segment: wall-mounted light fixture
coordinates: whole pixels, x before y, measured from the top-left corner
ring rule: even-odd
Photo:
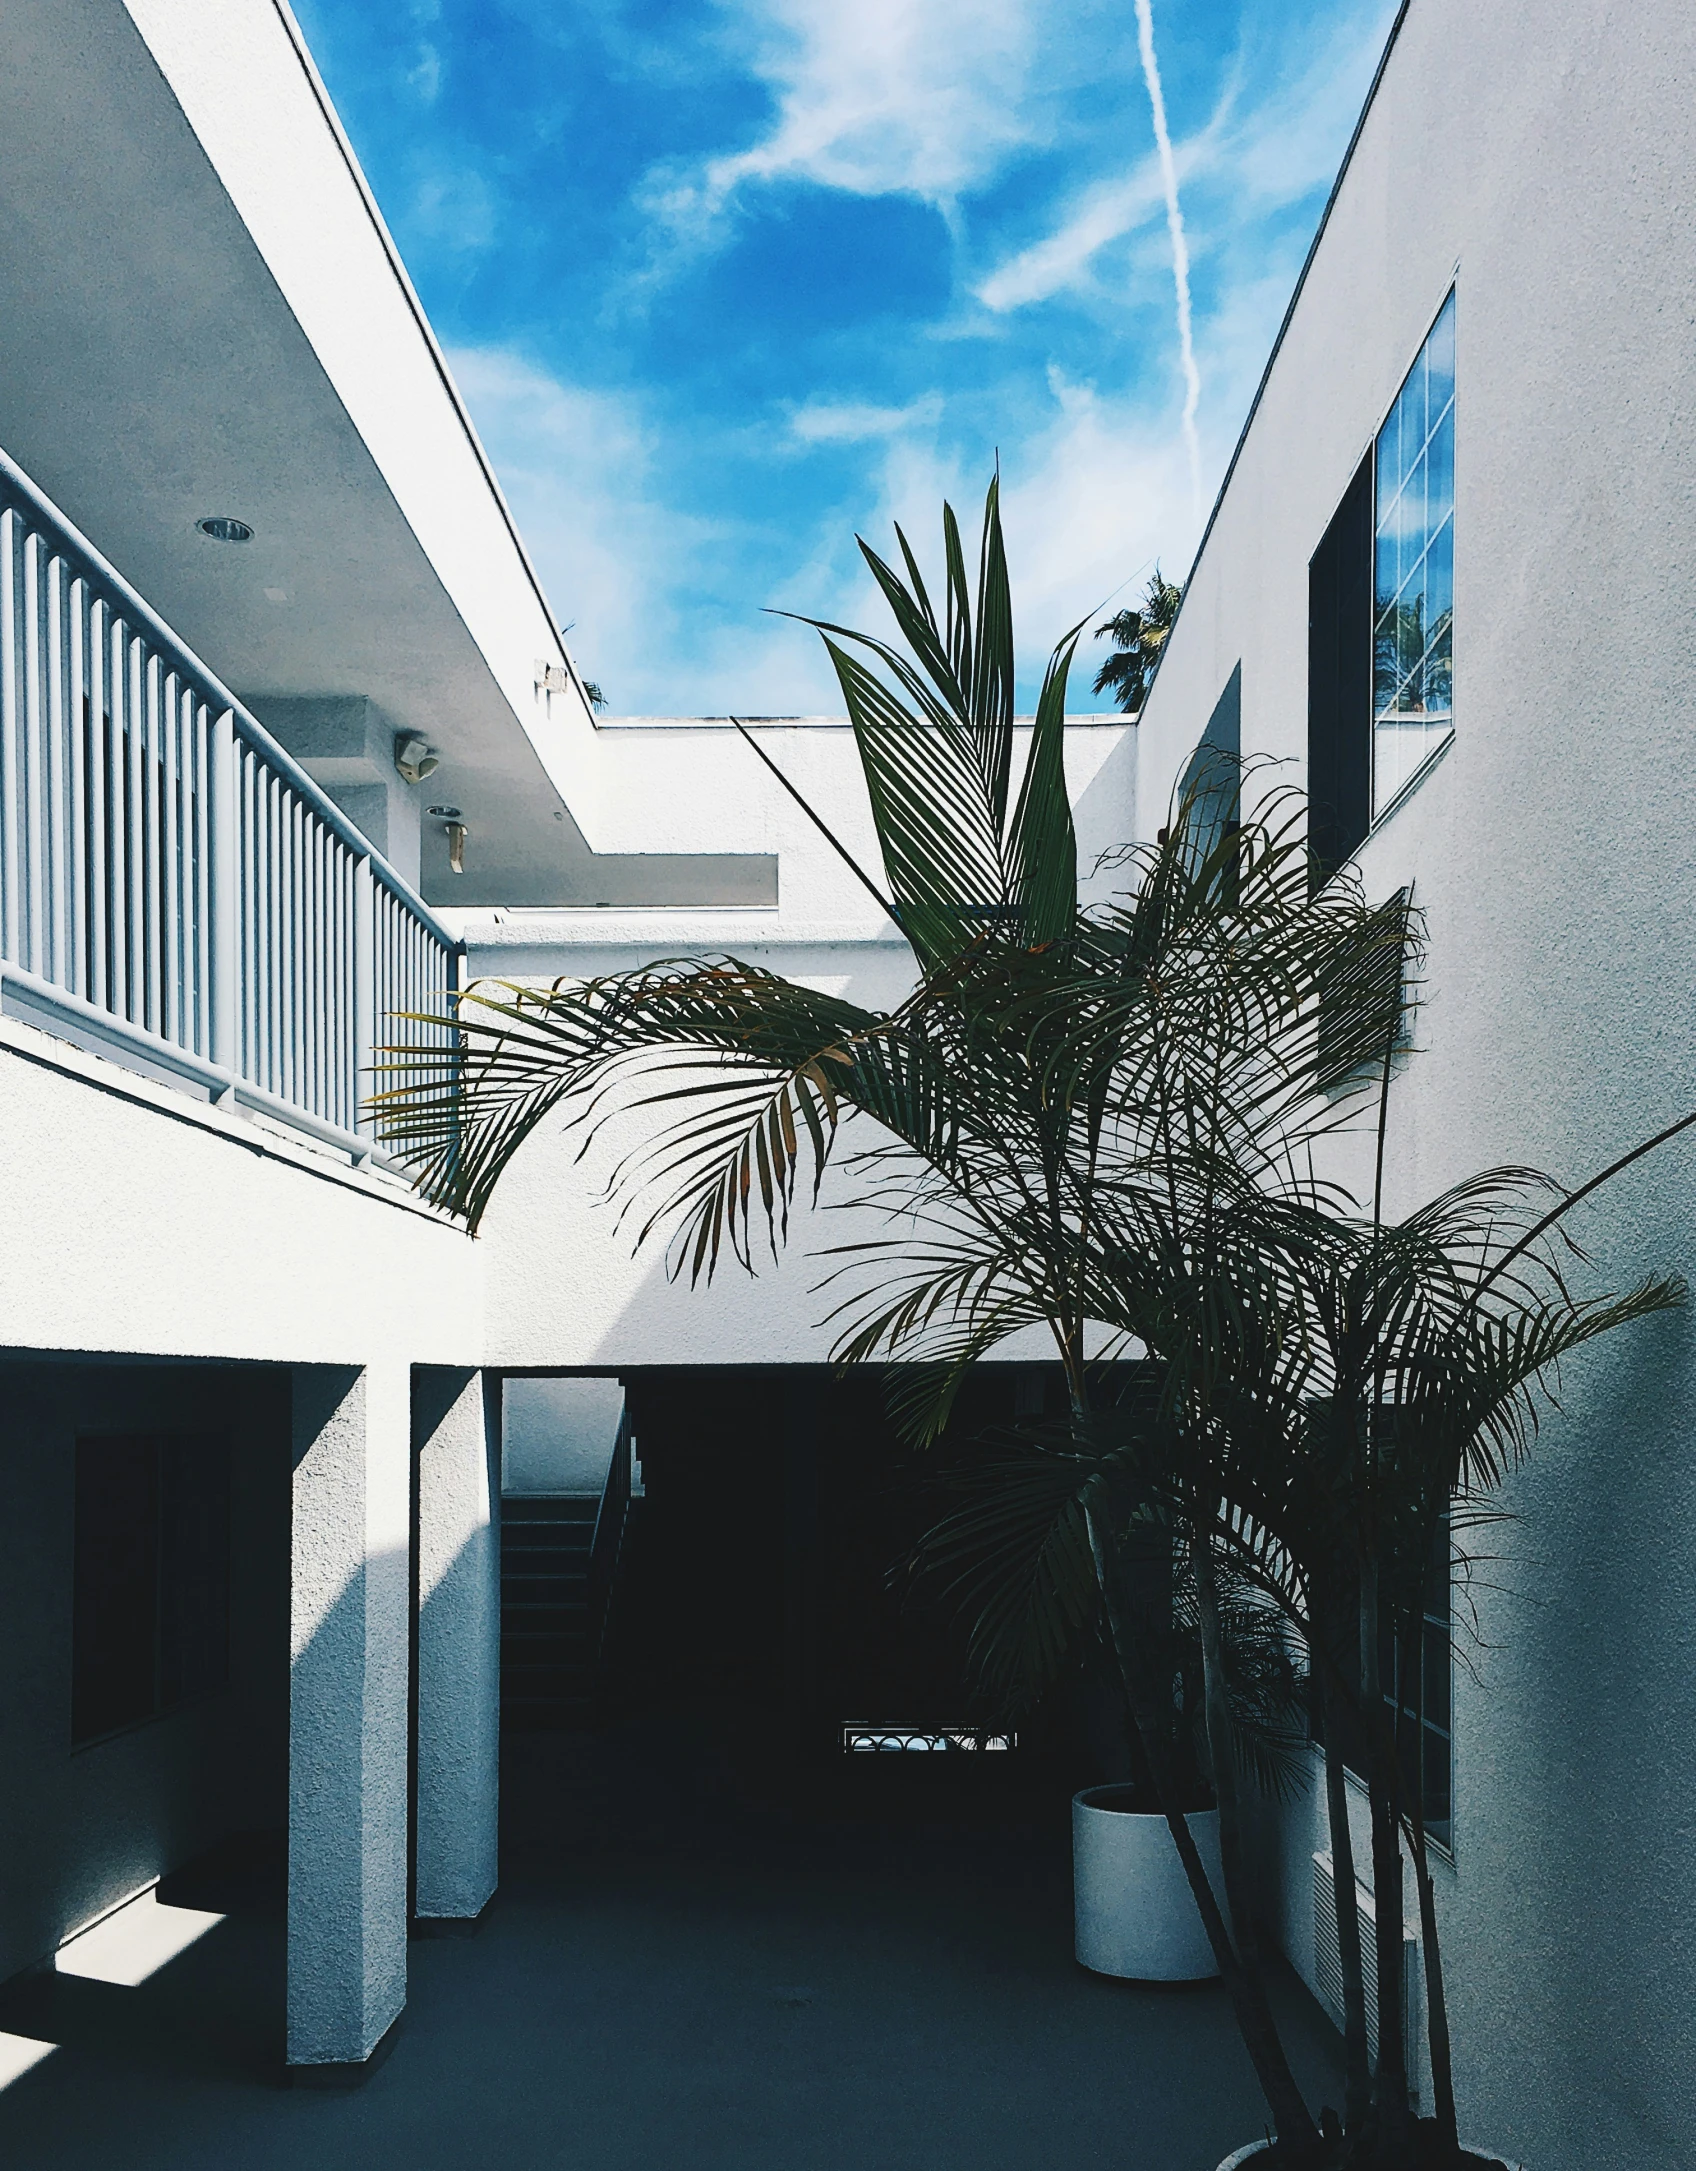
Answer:
[[[394,747],[394,763],[397,771],[408,784],[416,785],[435,772],[440,765],[439,758],[421,735],[414,733],[401,733],[396,736]]]
[[[199,532],[211,539],[231,543],[245,543],[253,538],[254,530],[248,523],[232,516],[208,516],[200,519],[196,524]]]
[[[448,845],[450,871],[461,876],[464,871],[464,851],[467,829],[458,806],[436,805],[427,810],[431,817],[443,819]]]

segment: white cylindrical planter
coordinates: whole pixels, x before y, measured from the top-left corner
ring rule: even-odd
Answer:
[[[1082,1791],[1073,1798],[1073,1833],[1076,1957],[1083,1966],[1107,1975],[1146,1981],[1195,1981],[1213,1977],[1219,1971],[1171,1832],[1161,1814],[1116,1805],[1137,1799],[1128,1786],[1105,1786]],[[1214,1892],[1225,1912],[1217,1809],[1192,1812],[1186,1818]]]
[[[1218,2167],[1218,2171],[1252,2171],[1252,2160],[1269,2149],[1272,2145],[1268,2140],[1260,2139],[1246,2145],[1225,2158]],[[1523,2167],[1493,2153],[1463,2140],[1462,2145],[1463,2152],[1473,2155],[1483,2162],[1496,2167],[1496,2171],[1523,2171]]]

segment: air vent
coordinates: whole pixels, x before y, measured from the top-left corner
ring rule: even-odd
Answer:
[[[1312,1855],[1313,1883],[1315,1986],[1322,2004],[1340,2031],[1345,2024],[1333,1864],[1329,1851],[1317,1851]],[[1418,2108],[1423,2059],[1421,2053],[1421,2022],[1422,2003],[1418,1936],[1403,1923],[1404,2054],[1410,2081],[1410,2098]],[[1375,1906],[1371,1892],[1356,1880],[1356,1896],[1361,1922],[1366,2019],[1369,2048],[1375,2064],[1378,2021],[1376,1934]]]

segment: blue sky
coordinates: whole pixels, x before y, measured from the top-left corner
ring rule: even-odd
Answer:
[[[870,625],[879,617],[852,536],[887,547],[895,518],[934,563],[942,496],[975,513],[999,449],[1025,701],[1054,638],[1114,592],[1131,601],[1158,555],[1169,575],[1186,567],[1369,80],[1393,9],[1383,0],[1152,0],[1152,26],[1192,272],[1199,494],[1185,432],[1171,243],[1132,0],[381,0],[296,0],[296,10],[494,460],[578,659],[620,713],[808,713],[841,706],[813,634],[761,612],[768,605]],[[1079,673],[1073,708],[1099,706]]]

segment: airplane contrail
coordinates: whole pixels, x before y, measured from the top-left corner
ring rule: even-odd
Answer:
[[[1196,418],[1202,384],[1193,346],[1188,252],[1174,160],[1154,42],[1151,0],[1135,0],[1140,58],[1150,104],[1164,190],[1173,266],[1180,359],[1186,390],[1182,421],[1191,468],[1193,497],[1198,518],[1202,507],[1201,461]]]

